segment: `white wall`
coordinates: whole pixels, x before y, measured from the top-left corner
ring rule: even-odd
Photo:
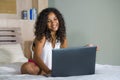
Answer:
[[[49,0],[49,7],[55,7],[57,8],[61,11],[64,16],[66,22],[67,30],[67,34],[69,47],[78,46],[82,46],[88,43],[98,44],[100,51],[97,52],[97,63],[103,64],[120,65],[120,35],[119,37],[120,31],[120,0]]]

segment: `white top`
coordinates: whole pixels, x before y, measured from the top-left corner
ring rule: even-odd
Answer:
[[[46,40],[43,50],[42,56],[41,57],[46,65],[47,65],[49,69],[52,69],[52,50],[53,48],[51,42],[50,42]],[[56,42],[54,49],[59,49],[60,47],[60,42]]]
[[[60,42],[56,42],[55,47],[53,48],[51,42],[50,43],[47,39],[43,48],[43,52],[41,56],[42,59],[45,64],[46,64],[49,69],[52,69],[52,49],[58,49],[60,48]],[[32,51],[32,53],[33,53],[33,52]]]

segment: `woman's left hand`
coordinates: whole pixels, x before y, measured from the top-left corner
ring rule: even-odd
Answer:
[[[98,45],[91,44],[87,44],[86,46],[91,47],[96,46],[97,47],[96,50],[98,51],[99,50]]]

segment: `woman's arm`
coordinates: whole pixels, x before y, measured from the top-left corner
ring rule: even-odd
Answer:
[[[62,42],[60,48],[67,48],[67,39],[65,37],[63,44]]]
[[[44,36],[43,39],[40,41],[39,42],[36,38],[35,41],[35,46],[34,50],[34,54],[33,58],[34,56],[34,61],[38,64],[39,68],[43,70],[45,73],[49,74],[51,71],[45,64],[41,58],[40,55],[41,57],[42,51],[42,50],[44,46],[46,40]]]

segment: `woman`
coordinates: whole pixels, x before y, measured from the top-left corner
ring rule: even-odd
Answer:
[[[36,75],[37,74],[41,74],[41,72],[44,72],[45,74],[49,74],[51,73],[52,63],[52,49],[66,48],[67,46],[66,33],[66,29],[64,20],[62,15],[57,9],[53,8],[47,8],[43,10],[42,11],[38,16],[37,20],[35,24],[35,38],[34,40],[32,50],[33,48],[33,55],[31,59],[30,58],[28,62],[23,64],[21,68],[21,73],[26,74],[32,74]]]

